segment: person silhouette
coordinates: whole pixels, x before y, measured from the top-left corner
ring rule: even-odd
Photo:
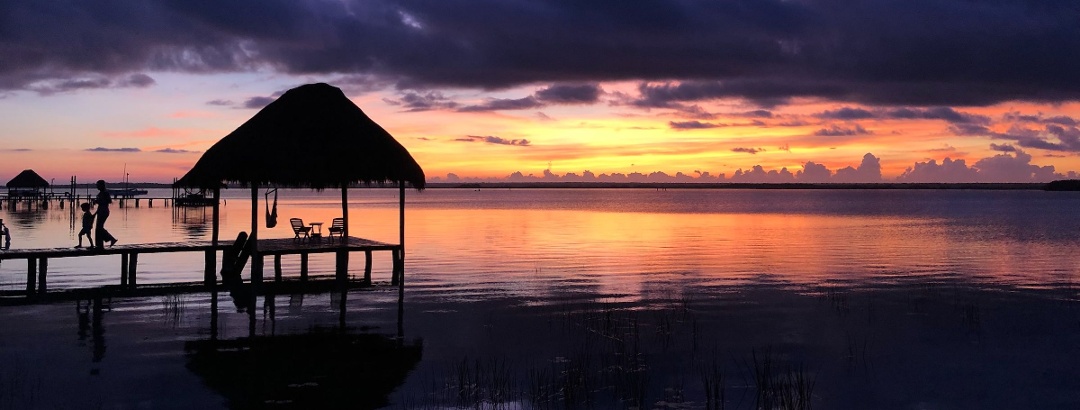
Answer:
[[[10,249],[11,238],[9,228],[3,223],[3,219],[0,219],[0,236],[2,236],[4,240],[3,246],[0,249],[5,250]]]
[[[96,222],[96,249],[103,249],[105,241],[110,241],[109,247],[113,246],[118,241],[105,229],[104,225],[110,214],[109,206],[112,202],[111,196],[107,189],[104,180],[98,180],[96,185],[99,192],[95,201],[97,203]]]
[[[91,231],[94,226],[94,214],[89,211],[91,207],[90,203],[82,203],[80,206],[83,212],[82,219],[82,227],[78,235],[79,244],[75,248],[82,248],[82,239],[84,234],[88,240],[89,248],[94,249],[94,242],[91,235]]]

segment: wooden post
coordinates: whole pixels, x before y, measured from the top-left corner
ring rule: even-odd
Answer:
[[[129,287],[133,290],[136,286],[137,279],[137,269],[138,253],[131,253],[128,266]]]
[[[153,207],[153,198],[148,198],[148,207],[151,208]]]
[[[400,247],[397,264],[398,268],[399,303],[402,302],[404,294],[404,281],[405,259],[405,180],[399,180],[399,233]]]
[[[348,251],[343,249],[336,252],[336,280],[343,282],[347,280],[348,276],[347,269],[348,271]]]
[[[263,274],[263,260],[261,256],[258,252],[257,234],[258,230],[258,217],[259,213],[258,202],[258,184],[252,181],[251,192],[251,200],[252,218],[251,231],[248,238],[248,243],[250,244],[251,266],[251,280],[252,284],[257,284],[262,282]]]
[[[48,259],[45,257],[41,257],[39,262],[38,273],[38,293],[45,293],[47,288],[47,277]]]
[[[121,253],[121,287],[127,288],[129,283],[128,270],[128,261],[129,257],[128,253]]]
[[[301,264],[300,268],[301,278],[302,281],[307,281],[308,277],[308,253],[304,252],[305,253],[301,253]]]
[[[275,282],[281,282],[282,278],[281,255],[279,254],[275,254],[274,257]]]
[[[220,195],[220,187],[215,187],[212,191],[213,196],[212,215],[212,237],[211,235],[212,245],[216,247],[218,245],[220,225],[219,211]]]
[[[364,284],[369,285],[371,284],[372,257],[372,251],[369,249],[365,251],[365,267],[363,280]]]
[[[344,224],[342,236],[343,238],[342,242],[342,246],[346,246],[349,236],[349,227],[348,202],[347,191],[348,183],[343,183],[342,188],[342,208],[343,224]]]
[[[216,250],[207,250],[205,253],[205,259],[204,282],[205,286],[211,287],[216,284]]]
[[[349,236],[348,194],[347,196],[348,183],[343,181],[341,189],[343,226],[343,237],[339,245],[343,249],[336,253],[336,276],[339,281],[345,282],[348,278],[349,252],[346,250]]]
[[[37,259],[32,257],[31,257],[27,259],[27,285],[26,290],[28,295],[32,295],[35,291],[36,286],[37,268],[36,269]]]

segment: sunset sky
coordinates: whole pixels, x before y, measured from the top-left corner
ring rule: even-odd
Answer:
[[[881,181],[1026,182],[1071,177],[1080,167],[1080,3],[1073,0],[935,0],[875,1],[795,0],[636,1],[496,0],[430,1],[122,1],[4,0],[0,10],[0,183],[29,168],[61,184],[74,174],[82,181],[123,179],[125,167],[132,181],[168,182],[184,174],[207,148],[286,90],[305,83],[324,82],[337,86],[412,153],[431,181],[474,179],[770,181]]]

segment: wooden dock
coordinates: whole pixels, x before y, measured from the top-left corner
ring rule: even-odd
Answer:
[[[109,255],[120,255],[119,277],[121,289],[132,290],[136,288],[138,277],[138,258],[140,254],[157,253],[204,252],[204,287],[213,288],[219,283],[217,271],[218,252],[230,246],[219,242],[216,246],[210,241],[191,241],[117,245],[103,249],[65,248],[13,249],[0,251],[0,260],[23,259],[27,261],[26,295],[31,296],[45,293],[47,289],[49,259]],[[251,265],[262,264],[264,257],[273,255],[275,282],[282,282],[281,257],[287,255],[299,255],[301,259],[300,272],[301,282],[308,279],[308,255],[315,253],[336,253],[336,279],[342,283],[348,280],[349,253],[362,251],[365,255],[363,284],[371,284],[372,253],[376,251],[391,251],[393,266],[391,283],[400,287],[403,283],[403,246],[355,237],[348,237],[345,241],[326,238],[313,238],[306,240],[282,239],[258,239],[258,250],[252,257]],[[250,284],[259,285],[263,279],[260,274],[250,278]]]

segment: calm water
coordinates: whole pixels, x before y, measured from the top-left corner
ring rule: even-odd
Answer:
[[[216,311],[209,293],[0,307],[0,408],[133,408],[310,407],[321,396],[359,408],[799,408],[800,399],[818,408],[1080,408],[1080,320],[1075,283],[1080,241],[1080,194],[1036,191],[680,190],[432,190],[407,193],[407,285],[402,340],[397,335],[396,291],[388,290],[262,297],[254,317],[234,310],[224,294]],[[209,239],[209,210],[149,207],[115,209],[107,226],[124,243]],[[75,246],[77,229],[68,209],[13,210],[6,204],[0,215],[12,230],[14,248]],[[397,243],[397,190],[350,190],[351,234]],[[118,255],[49,260],[50,289],[118,284]],[[278,200],[279,221],[294,217],[326,222],[340,214],[340,192],[283,191]],[[141,255],[140,283],[201,280],[202,254]],[[382,388],[374,388],[357,362],[312,355],[311,351],[335,351],[335,343],[382,352],[380,343],[339,338],[376,336],[406,342],[392,354],[371,354],[397,363],[380,363]],[[221,237],[229,238],[250,226],[249,190],[226,191]],[[205,342],[230,340],[262,343],[239,361],[203,352]],[[24,287],[25,262],[0,263],[0,291]],[[280,370],[251,364],[281,361],[285,357],[323,365],[312,371]],[[376,254],[374,280],[389,280],[390,256]],[[312,271],[331,275],[332,257],[312,256]],[[287,223],[260,230],[260,237],[291,237]],[[286,276],[295,275],[300,261],[284,258]],[[223,381],[257,379],[259,385]]]

